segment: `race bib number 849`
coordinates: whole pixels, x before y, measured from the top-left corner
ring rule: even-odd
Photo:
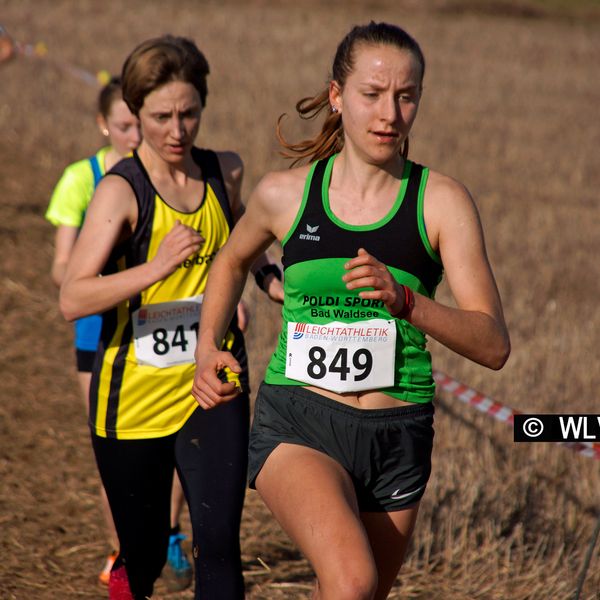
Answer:
[[[287,332],[286,377],[339,393],[382,388],[393,385],[394,375],[396,336],[395,322],[382,319],[374,319],[350,324],[337,322],[320,325],[307,323],[289,322]]]

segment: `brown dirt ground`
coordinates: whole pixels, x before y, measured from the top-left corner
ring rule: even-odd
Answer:
[[[597,1],[433,1],[401,0],[277,2],[273,0],[206,2],[0,0],[0,21],[20,42],[44,42],[49,50],[45,59],[20,58],[0,68],[0,478],[0,599],[104,598],[107,594],[96,586],[96,574],[106,552],[93,462],[73,364],[70,326],[60,318],[49,274],[54,232],[43,216],[52,188],[66,164],[92,153],[101,142],[93,121],[96,90],[65,70],[64,64],[115,72],[135,43],[166,31],[193,37],[211,61],[210,94],[199,143],[239,152],[247,163],[246,193],[265,171],[284,166],[276,154],[274,123],[280,112],[292,112],[295,101],[323,86],[336,43],[352,24],[381,18],[402,24],[421,41],[428,61],[425,92],[411,147],[412,158],[463,180],[477,199],[514,346],[508,365],[499,373],[487,371],[431,344],[436,366],[512,407],[531,412],[598,412],[600,317],[599,121],[600,7]],[[600,463],[550,444],[515,445],[509,428],[443,395],[438,400],[434,469],[408,559],[392,597],[418,599],[565,599],[573,597],[600,508]],[[248,599],[308,598],[312,583],[312,570],[266,511],[256,493],[248,492],[242,532]],[[255,316],[248,336],[254,389],[259,381],[277,330],[278,313],[251,285],[245,294]],[[581,599],[600,599],[600,543],[592,554]],[[155,598],[192,598],[191,591],[168,595],[160,582]],[[441,286],[439,300],[450,302],[447,287]]]

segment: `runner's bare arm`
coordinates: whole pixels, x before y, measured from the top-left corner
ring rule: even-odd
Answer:
[[[179,223],[163,238],[155,257],[151,261],[115,274],[99,277],[114,247],[134,230],[137,218],[137,205],[133,190],[123,178],[116,176],[107,176],[100,183],[90,204],[82,230],[73,250],[60,292],[60,307],[65,319],[70,320],[104,311],[131,297],[172,273],[179,264],[199,249],[202,239],[197,232]]]
[[[196,353],[196,371],[192,393],[202,408],[211,408],[221,402],[232,399],[237,393],[232,383],[221,383],[216,374],[226,365],[237,373],[241,369],[230,353],[218,350],[242,291],[249,269],[256,259],[277,237],[276,231],[283,230],[283,222],[287,217],[289,229],[302,196],[302,187],[298,193],[298,199],[295,205],[291,195],[288,201],[277,193],[279,174],[271,174],[264,177],[250,198],[246,212],[236,225],[227,243],[219,252],[211,268],[204,297]],[[271,226],[272,222],[276,224],[275,232]]]
[[[432,247],[439,250],[451,291],[458,308],[446,306],[419,294],[415,294],[415,304],[409,318],[411,323],[452,350],[478,363],[493,369],[502,368],[510,352],[510,343],[497,288],[487,256],[479,215],[471,196],[463,186],[450,178],[432,173],[427,188],[425,199],[425,216],[427,231]],[[394,280],[383,273],[379,262],[367,252],[348,262],[349,273],[343,276],[350,289],[371,286],[376,290],[359,292],[360,297],[383,300],[392,314],[399,312],[403,305],[403,290]]]
[[[246,210],[241,198],[241,189],[243,177],[243,163],[240,157],[236,154],[232,152],[219,152],[218,155],[229,199],[234,220],[237,223],[243,215]],[[281,303],[283,302],[283,287],[281,281],[272,274],[267,274],[264,279],[263,288],[271,300]],[[262,268],[274,262],[269,255],[268,251],[259,255],[250,268],[250,271],[254,274]]]
[[[72,251],[77,239],[79,228],[74,226],[58,225],[55,235],[55,241],[53,261],[51,270],[51,274],[53,281],[57,287],[61,286]]]
[[[218,152],[217,155],[223,176],[225,186],[231,209],[234,222],[237,222],[244,212],[244,206],[241,199],[241,191],[244,172],[244,166],[240,156],[233,152],[228,151],[224,152]]]

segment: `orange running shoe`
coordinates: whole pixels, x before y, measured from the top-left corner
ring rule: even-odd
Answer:
[[[100,573],[98,577],[99,581],[102,585],[108,586],[109,584],[111,570],[116,559],[118,555],[118,551],[112,551],[108,556],[104,567]]]

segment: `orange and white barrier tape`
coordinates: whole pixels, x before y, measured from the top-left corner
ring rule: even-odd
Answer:
[[[496,401],[438,370],[433,369],[433,377],[439,389],[450,394],[459,400],[496,419],[509,424],[513,424],[515,414],[523,414],[522,411],[515,410]],[[588,457],[600,460],[600,444],[593,442],[556,442],[574,451]]]
[[[8,33],[5,28],[0,25],[0,64],[7,62],[19,55],[26,57],[30,57],[44,60],[52,65],[89,85],[95,86],[102,85],[106,85],[110,79],[110,74],[106,70],[102,70],[94,74],[86,70],[63,61],[52,58],[48,56],[48,49],[44,42],[38,42],[35,44],[24,44],[14,40]]]

